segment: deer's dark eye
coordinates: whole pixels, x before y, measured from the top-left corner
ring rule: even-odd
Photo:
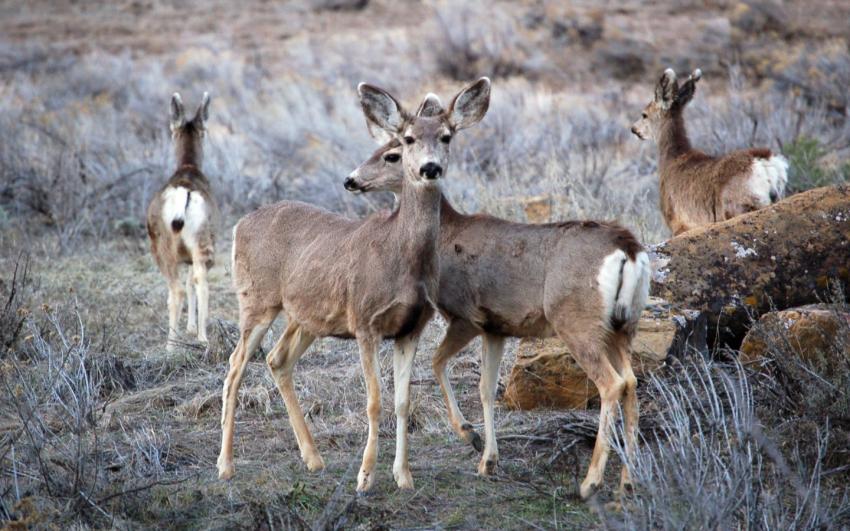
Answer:
[[[394,163],[398,162],[401,158],[399,154],[395,153],[391,153],[387,154],[383,157],[386,162],[390,163]]]
[[[446,134],[448,135],[443,135],[440,139],[440,141],[446,144],[447,144],[451,141],[452,137],[453,136]]]
[[[645,112],[642,113],[642,118],[644,119],[648,118],[648,114]]]
[[[404,138],[404,142],[409,145],[414,143],[415,141],[415,139],[411,136],[405,136]]]

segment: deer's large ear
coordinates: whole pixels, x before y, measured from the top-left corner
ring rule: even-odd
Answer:
[[[199,121],[202,125],[208,120],[209,116],[209,111],[210,97],[208,92],[204,92],[203,96],[202,101],[197,110],[194,120]]]
[[[172,95],[170,107],[170,126],[173,131],[177,129],[183,125],[185,121],[185,116],[183,103],[179,93],[176,92]]]
[[[679,106],[684,106],[694,97],[696,84],[701,78],[701,70],[697,67],[681,86],[678,90],[676,98],[676,104]]]
[[[669,109],[676,97],[678,90],[676,75],[674,71],[668,68],[664,72],[659,80],[655,90],[655,101],[661,105],[665,109]]]
[[[390,136],[400,134],[405,120],[405,114],[397,100],[384,90],[362,82],[358,87],[360,102],[369,127],[370,134],[379,142],[386,143],[379,137],[386,136],[377,132],[378,129]]]
[[[450,124],[456,130],[464,129],[473,125],[480,121],[484,116],[489,108],[490,92],[490,80],[486,77],[482,77],[477,81],[465,88],[454,97],[449,107],[448,114]]]

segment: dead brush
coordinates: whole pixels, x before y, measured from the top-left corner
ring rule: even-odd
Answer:
[[[8,358],[0,374],[0,414],[6,420],[0,439],[0,463],[4,478],[0,485],[0,507],[3,519],[13,521],[28,515],[16,511],[26,496],[33,500],[40,513],[54,523],[100,525],[115,520],[114,512],[137,502],[151,486],[173,482],[175,478],[159,481],[165,468],[163,458],[167,453],[167,437],[150,430],[116,439],[108,434],[100,423],[109,396],[124,389],[115,383],[127,380],[126,366],[115,372],[120,365],[98,353],[101,346],[95,344],[78,312],[60,308],[28,315],[24,326],[29,338],[14,355]]]
[[[799,441],[786,457],[771,438],[771,432],[757,417],[754,393],[744,369],[739,363],[723,364],[692,357],[675,363],[667,375],[655,374],[646,382],[648,395],[657,408],[652,429],[643,431],[641,448],[628,463],[635,482],[635,492],[624,500],[621,514],[602,514],[611,527],[634,529],[683,529],[698,521],[701,528],[746,528],[755,529],[840,527],[847,524],[850,517],[850,498],[847,490],[831,491],[824,489],[823,463],[829,446],[828,426],[818,428],[815,441]],[[800,446],[816,447],[814,463],[798,461]],[[616,445],[621,458],[627,458],[621,442]]]

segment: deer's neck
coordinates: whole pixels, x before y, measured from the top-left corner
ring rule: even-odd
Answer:
[[[408,263],[415,263],[419,264],[430,263],[429,269],[436,269],[436,252],[439,233],[442,191],[438,185],[416,185],[405,182],[399,198],[398,214],[396,229],[400,249]]]
[[[691,146],[687,134],[682,113],[681,111],[676,112],[674,111],[670,117],[662,122],[658,138],[659,156],[659,165],[664,166],[675,159],[691,150]]]
[[[203,160],[203,156],[200,139],[195,138],[191,135],[181,135],[176,139],[175,146],[175,154],[178,167],[187,166],[192,166],[200,170]]]

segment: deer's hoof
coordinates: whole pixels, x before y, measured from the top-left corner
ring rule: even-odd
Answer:
[[[370,472],[361,469],[358,475],[358,483],[356,491],[357,491],[358,495],[366,495],[372,487],[374,479],[374,475]]]
[[[226,462],[220,461],[218,464],[218,475],[219,479],[224,480],[228,480],[232,478],[235,472],[235,469],[233,463],[228,461]]]
[[[399,489],[405,490],[409,490],[414,488],[412,476],[408,468],[404,470],[394,471],[394,477],[396,482]]]
[[[323,459],[317,452],[316,454],[310,455],[304,458],[304,460],[308,470],[311,472],[317,472],[323,470],[325,466]]]
[[[591,497],[598,491],[599,487],[599,482],[594,482],[584,481],[580,487],[580,495],[583,500],[587,500]]]
[[[478,469],[479,475],[484,476],[491,476],[495,474],[498,463],[498,457],[495,456],[488,459],[482,459],[479,464]]]

